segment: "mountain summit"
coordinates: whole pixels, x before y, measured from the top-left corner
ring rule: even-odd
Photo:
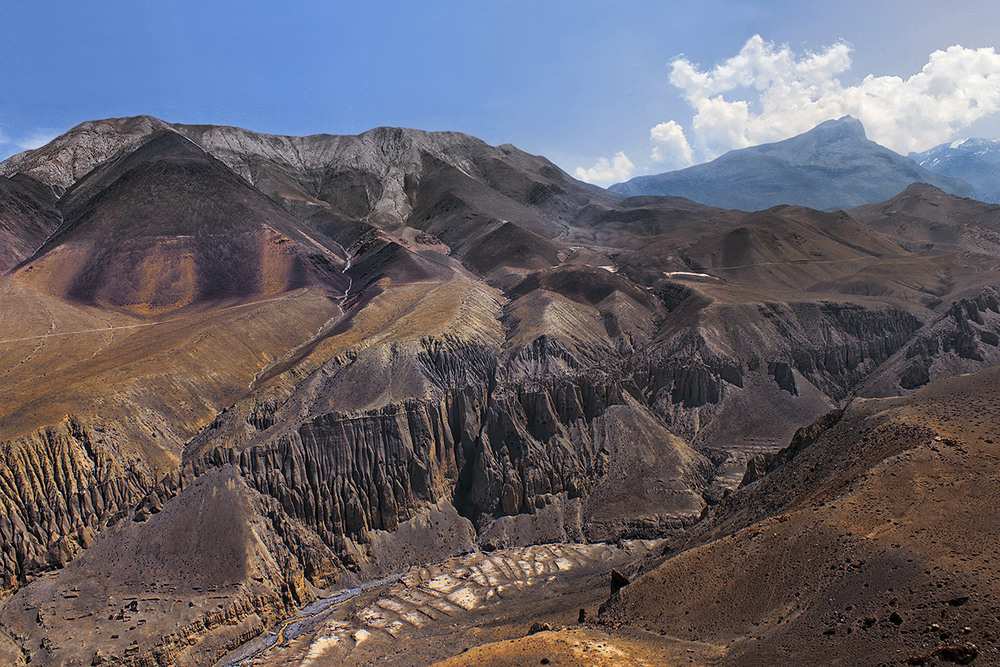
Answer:
[[[921,153],[911,153],[910,157],[922,167],[937,174],[953,178],[960,178],[968,182],[976,190],[976,198],[989,203],[1000,203],[1000,141],[980,138],[968,138],[937,146]]]
[[[669,195],[685,197],[707,205],[748,210],[759,210],[782,204],[794,204],[827,210],[856,206],[888,199],[915,182],[929,183],[947,192],[961,196],[974,196],[972,188],[963,181],[932,173],[906,158],[868,139],[861,122],[849,115],[817,125],[810,131],[783,141],[732,151],[710,162],[663,174],[637,177],[611,187],[612,191],[628,196],[649,195]]]
[[[325,284],[340,293],[349,281],[337,271],[339,246],[326,247],[304,230],[301,223],[187,138],[165,129],[131,152],[94,169],[68,189],[59,202],[64,221],[26,263],[25,269],[45,267],[49,286],[75,300],[140,313],[161,312],[202,301],[267,296],[314,282]]]

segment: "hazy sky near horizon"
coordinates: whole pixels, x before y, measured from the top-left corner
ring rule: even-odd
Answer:
[[[1000,137],[1000,7],[990,0],[942,3],[937,0],[846,0],[822,3],[732,0],[676,1],[496,0],[489,2],[293,2],[156,0],[104,0],[91,3],[36,1],[4,4],[0,19],[0,158],[35,146],[85,120],[147,113],[172,122],[234,125],[272,134],[353,134],[380,125],[459,131],[547,156],[569,172],[602,184],[709,159],[728,149],[792,136],[823,120],[849,113],[864,121],[870,137],[904,153],[965,136]]]

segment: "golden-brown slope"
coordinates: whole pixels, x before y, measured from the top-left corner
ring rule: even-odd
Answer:
[[[691,546],[670,557],[612,599],[602,619],[609,623],[665,631],[680,638],[728,645],[726,664],[897,664],[908,659],[929,661],[974,645],[986,664],[996,660],[998,586],[992,567],[1000,557],[1000,521],[994,511],[1000,479],[1000,445],[994,429],[1000,410],[994,398],[1000,387],[1000,369],[935,382],[907,399],[856,400],[837,424],[781,468],[732,497],[691,537]]]

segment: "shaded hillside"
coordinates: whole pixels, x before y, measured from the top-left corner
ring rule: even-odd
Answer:
[[[53,207],[40,196],[17,180],[0,177],[0,273],[8,270],[30,256],[61,223],[61,215]]]
[[[991,429],[999,376],[996,368],[935,383],[906,399],[858,401],[800,433],[764,478],[745,486],[714,510],[710,519],[689,535],[661,563],[611,599],[602,612],[603,622],[628,624],[722,647],[728,652],[721,664],[767,664],[818,661],[827,664],[969,664],[991,664],[997,657],[991,639],[997,635],[995,591],[989,564],[998,557],[997,528],[991,506],[997,476],[996,447]]]
[[[625,195],[668,195],[684,197],[707,205],[748,210],[759,210],[782,204],[796,204],[826,211],[886,200],[916,181],[930,183],[948,192],[961,196],[974,197],[973,189],[962,180],[933,173],[902,156],[867,139],[861,122],[849,117],[823,122],[808,132],[783,141],[732,151],[708,163],[658,175],[640,176],[609,188],[614,192]]]
[[[271,295],[318,281],[342,292],[348,282],[337,271],[343,259],[334,243],[327,249],[300,230],[300,223],[191,142],[170,131],[155,136],[132,153],[96,169],[68,190],[58,203],[66,220],[20,271],[25,275],[43,273],[50,287],[82,302],[109,305],[138,313],[159,312],[204,301]]]
[[[1000,205],[984,203],[976,200],[956,197],[927,184],[915,184],[889,200],[852,209],[848,213],[875,229],[894,238],[910,249],[928,249],[933,248],[995,254],[1000,250]]]

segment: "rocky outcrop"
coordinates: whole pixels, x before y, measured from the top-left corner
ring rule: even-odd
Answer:
[[[140,522],[158,511],[173,497],[206,472],[233,465],[250,488],[274,500],[291,525],[306,526],[329,549],[301,548],[301,538],[288,540],[308,577],[318,583],[337,568],[369,572],[385,564],[365,562],[365,552],[377,533],[394,531],[421,507],[446,500],[483,531],[500,517],[530,516],[553,504],[587,498],[596,485],[602,484],[602,498],[612,498],[622,491],[606,480],[617,459],[628,455],[626,447],[608,434],[622,428],[663,429],[617,382],[598,378],[552,379],[532,387],[500,385],[490,377],[470,383],[471,364],[453,364],[455,350],[428,344],[429,355],[418,362],[444,390],[439,398],[413,399],[359,412],[330,412],[310,417],[292,428],[281,425],[279,403],[255,403],[252,409],[219,416],[224,425],[207,429],[197,455],[188,459],[183,469],[165,477],[144,499],[133,517]],[[706,483],[711,466],[665,430],[649,437],[658,443],[653,460],[665,461],[664,483],[676,488],[649,508],[658,521],[679,526],[696,519],[703,505],[697,491]],[[215,443],[206,434],[235,432],[234,419],[265,430],[236,449],[224,437]],[[613,540],[615,519],[603,516],[603,530]],[[286,537],[291,531],[273,516],[275,533]],[[627,518],[621,516],[618,530],[626,530]],[[638,417],[643,426],[629,426]]]
[[[970,296],[953,302],[950,308],[911,339],[879,372],[863,389],[863,396],[915,390],[935,379],[959,373],[970,372],[983,367],[1000,363],[1000,291],[995,287],[987,287]]]
[[[127,153],[140,145],[156,132],[169,128],[169,124],[149,116],[85,122],[40,148],[23,152],[5,160],[0,167],[0,175],[23,173],[51,188],[57,196],[97,166],[119,155]]]
[[[819,306],[801,306],[797,308],[797,319],[807,321],[819,317],[819,326],[806,328],[805,333],[809,342],[797,350],[792,350],[792,358],[795,368],[815,385],[836,400],[842,399],[880,364],[888,359],[898,350],[902,348],[923,325],[917,317],[906,311],[892,309],[876,310],[848,304],[825,303]]]
[[[659,411],[671,415],[673,405],[685,408],[695,408],[708,404],[717,404],[725,397],[726,386],[743,387],[743,371],[741,362],[720,355],[710,347],[705,339],[697,330],[689,329],[671,339],[653,354],[640,358],[631,369],[631,375],[637,387],[641,389],[648,403]]]
[[[109,536],[97,541],[60,572],[58,586],[48,576],[21,588],[0,611],[0,628],[18,644],[33,664],[102,664],[142,666],[169,664],[212,665],[222,654],[256,636],[292,611],[314,598],[292,544],[300,553],[311,547],[307,533],[287,519],[276,500],[249,489],[233,466],[223,466],[190,481],[184,493],[143,521],[121,521],[106,530]],[[34,610],[30,615],[20,613],[25,607]]]
[[[796,375],[836,402],[845,398],[883,363],[904,346],[924,324],[908,311],[890,309],[878,310],[856,305],[826,302],[822,303],[766,303],[727,308],[716,315],[727,327],[701,325],[696,318],[691,325],[638,353],[627,362],[627,374],[647,405],[676,433],[693,439],[752,378],[763,376],[791,397],[800,395]]]
[[[142,462],[129,459],[102,434],[68,417],[64,422],[0,445],[0,562],[3,590],[10,591],[43,571],[64,566],[82,549],[90,546],[98,532],[125,516],[153,484],[154,476]]]
[[[996,330],[989,328],[983,316],[987,312],[1000,313],[996,294],[992,291],[984,291],[975,297],[954,303],[935,329],[911,344],[904,355],[913,361],[900,376],[899,383],[904,389],[914,389],[930,382],[930,367],[938,355],[952,353],[961,359],[979,362],[984,362],[983,344],[997,348],[998,338]]]
[[[790,366],[785,362],[770,362],[768,365],[768,374],[773,377],[776,384],[782,389],[793,395],[798,395],[798,390],[795,381],[794,375]]]

